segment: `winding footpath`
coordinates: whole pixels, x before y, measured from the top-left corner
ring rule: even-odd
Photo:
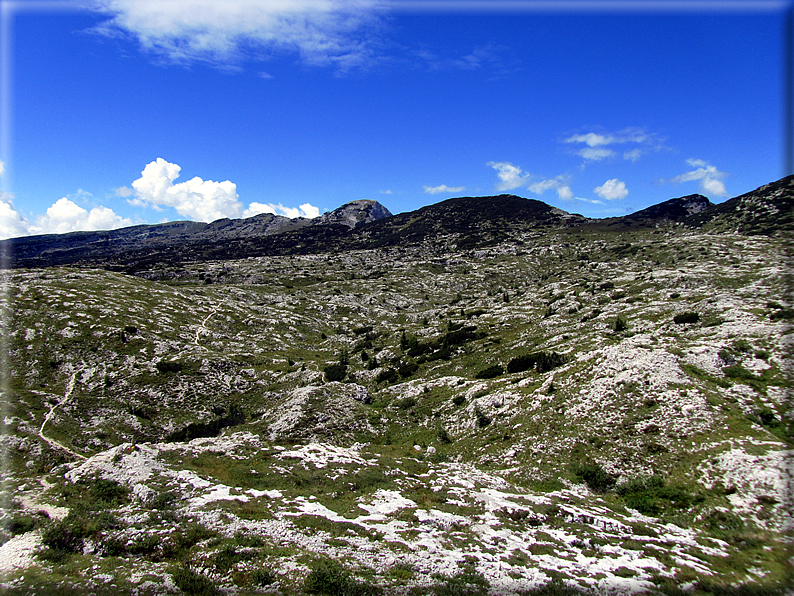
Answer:
[[[209,349],[199,344],[199,340],[202,330],[207,331],[206,323],[211,317],[217,313],[219,306],[214,309],[206,316],[202,322],[200,327],[196,330],[196,336],[194,341],[195,345],[209,351]]]
[[[45,425],[49,422],[54,415],[55,411],[59,406],[64,405],[68,402],[74,389],[77,373],[75,370],[67,384],[67,388],[63,399],[53,404],[44,419],[37,435],[44,441],[52,447],[63,450],[80,459],[86,460],[86,457],[74,451],[56,440],[46,436],[44,432]]]

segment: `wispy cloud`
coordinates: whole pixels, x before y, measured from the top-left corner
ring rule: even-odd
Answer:
[[[495,188],[501,191],[512,190],[521,186],[527,182],[529,178],[529,174],[524,174],[520,168],[507,162],[499,162],[489,161],[486,165],[495,169],[497,173],[499,180]]]
[[[164,61],[178,64],[207,63],[220,66],[234,64],[247,57],[264,57],[282,53],[297,54],[304,63],[332,67],[344,71],[365,65],[373,58],[376,42],[372,33],[378,26],[381,10],[376,0],[94,0],[87,6],[110,17],[92,30],[103,35],[136,39],[142,48]]]
[[[686,162],[690,167],[697,168],[663,181],[677,184],[692,181],[698,181],[701,192],[710,195],[724,197],[728,195],[723,180],[730,174],[721,171],[703,160],[697,159],[687,159]]]
[[[529,184],[527,188],[534,194],[541,195],[546,191],[552,189],[556,190],[558,197],[563,200],[571,200],[575,198],[572,190],[569,184],[568,179],[564,176],[561,175],[554,178],[541,180],[541,181]]]
[[[598,132],[592,131],[570,135],[562,141],[567,144],[580,145],[586,145],[574,152],[587,161],[600,161],[618,154],[609,146],[622,145],[639,145],[623,152],[623,158],[636,163],[645,154],[651,151],[656,151],[663,148],[662,139],[657,135],[642,128],[630,127],[616,132]]]
[[[432,71],[469,70],[487,70],[496,78],[515,72],[519,69],[519,63],[513,58],[509,56],[509,47],[496,44],[474,46],[467,54],[455,56],[447,56],[441,55],[424,47],[412,50],[410,54]]]
[[[593,189],[596,194],[607,200],[617,200],[624,199],[629,193],[624,182],[615,178],[606,181],[604,184]]]
[[[443,184],[435,187],[424,186],[424,192],[429,194],[452,193],[463,192],[466,188],[462,186],[452,187]]]
[[[752,14],[777,13],[790,5],[788,0],[384,0],[384,5],[395,11],[409,12],[462,13],[530,14],[535,13],[547,14],[561,13],[565,14],[610,13],[620,12],[644,14],[677,14],[689,12],[706,13]]]

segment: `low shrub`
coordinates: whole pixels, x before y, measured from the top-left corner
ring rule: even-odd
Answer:
[[[483,369],[476,373],[475,378],[480,379],[492,379],[505,373],[504,368],[500,364],[496,364]]]
[[[484,576],[472,568],[465,568],[452,577],[444,577],[442,582],[433,587],[433,592],[435,596],[487,596],[490,585]]]
[[[323,370],[327,382],[335,382],[342,381],[347,374],[347,365],[340,362],[339,362],[326,366]]]
[[[437,432],[437,439],[443,444],[451,444],[452,440],[449,436],[448,432],[444,428],[440,428]]]
[[[476,419],[476,424],[478,428],[483,428],[489,425],[492,421],[491,417],[487,416],[487,415],[477,408],[475,411]]]
[[[187,594],[197,596],[210,596],[218,594],[218,590],[210,579],[186,567],[183,567],[176,570],[172,575],[174,582],[178,588]]]
[[[252,584],[258,586],[262,587],[267,586],[272,584],[276,581],[274,574],[270,570],[264,569],[259,569],[252,572],[250,577]]]
[[[396,401],[395,404],[398,408],[405,410],[409,409],[417,404],[416,399],[410,396],[406,397]]]
[[[388,382],[394,382],[398,380],[398,372],[393,368],[387,368],[378,373],[375,379],[377,383]]]
[[[614,323],[613,328],[615,332],[620,332],[624,331],[628,329],[628,325],[625,319],[618,315]]]
[[[674,316],[673,323],[680,324],[690,324],[698,322],[700,318],[699,314],[694,312],[686,312]]]
[[[577,463],[572,466],[573,473],[591,489],[595,492],[605,492],[614,486],[616,481],[615,477],[607,473],[598,463],[593,462]]]
[[[18,535],[23,534],[32,530],[38,525],[40,519],[30,516],[14,516],[8,518],[2,522],[2,528],[11,535]]]
[[[661,476],[655,475],[650,477],[633,479],[621,484],[616,487],[615,492],[625,499],[626,506],[648,515],[659,515],[666,507],[674,507],[678,509],[688,508],[705,500],[701,494],[691,493],[684,487],[667,485]]]
[[[65,555],[82,552],[84,541],[84,533],[81,529],[64,519],[55,522],[44,529],[42,533],[42,543],[50,552],[45,554],[43,558],[56,559],[63,558]]]
[[[156,364],[157,372],[164,373],[173,373],[182,371],[183,366],[181,363],[172,361],[161,361]]]
[[[305,579],[303,587],[304,591],[311,594],[319,594],[325,596],[374,596],[380,594],[380,589],[367,583],[356,581],[344,567],[336,561],[328,560],[323,560],[312,563],[311,570]]]
[[[568,356],[554,352],[548,352],[542,351],[526,355],[515,357],[507,364],[507,373],[514,373],[527,371],[533,369],[540,373],[547,372],[568,362]]]
[[[419,366],[414,362],[409,362],[403,363],[398,367],[398,372],[401,377],[406,378],[411,376],[418,370]]]
[[[752,373],[752,372],[746,369],[742,365],[735,365],[723,368],[723,372],[725,376],[729,378],[750,380],[756,378]]]

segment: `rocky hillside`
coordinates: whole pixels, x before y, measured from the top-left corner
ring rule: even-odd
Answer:
[[[174,254],[201,252],[201,246],[222,246],[234,241],[249,241],[300,230],[312,226],[351,228],[392,215],[387,209],[375,201],[360,200],[351,202],[316,219],[290,218],[267,213],[244,219],[223,219],[208,223],[183,221],[152,225],[142,225],[114,230],[45,235],[17,238],[0,242],[0,249],[8,255],[14,267],[37,267],[73,264],[92,265],[106,265],[118,262],[135,262],[146,257],[150,263],[173,258]]]
[[[132,275],[100,269],[61,268],[17,269],[5,272],[11,311],[3,420],[2,588],[9,594],[252,594],[515,595],[620,593],[689,594],[783,594],[791,576],[792,487],[791,320],[794,313],[785,256],[791,232],[784,215],[774,225],[768,206],[791,211],[790,179],[745,196],[732,212],[719,205],[682,214],[702,200],[689,196],[633,224],[588,221],[518,197],[455,200],[355,227],[313,226],[316,242],[333,229],[334,251],[155,264]]]

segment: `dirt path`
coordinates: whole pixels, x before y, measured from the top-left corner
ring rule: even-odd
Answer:
[[[202,322],[200,327],[196,330],[196,336],[194,341],[195,345],[209,351],[209,349],[199,344],[199,340],[202,330],[207,331],[206,323],[211,317],[217,313],[219,307],[217,307],[209,314],[208,314]]]
[[[39,437],[52,447],[63,450],[80,459],[87,459],[86,457],[76,452],[52,438],[48,437],[44,434],[45,425],[49,422],[54,415],[55,411],[58,407],[67,404],[74,389],[77,373],[75,370],[67,384],[67,388],[63,399],[52,405],[43,422],[38,432]]]

